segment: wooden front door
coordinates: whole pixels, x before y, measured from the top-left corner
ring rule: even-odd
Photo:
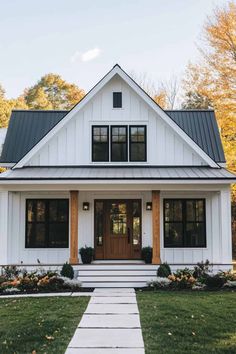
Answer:
[[[141,255],[141,200],[95,200],[95,258],[98,259],[140,259]]]

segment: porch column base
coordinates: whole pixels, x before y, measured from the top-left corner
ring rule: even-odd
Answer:
[[[70,264],[77,264],[79,263],[78,254],[78,212],[79,192],[77,191],[70,191],[70,258],[69,260]]]
[[[159,264],[161,263],[160,256],[160,191],[152,191],[152,237],[153,249],[152,264]]]

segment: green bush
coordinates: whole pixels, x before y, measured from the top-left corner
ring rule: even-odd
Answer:
[[[94,257],[94,248],[85,246],[85,247],[80,248],[79,253],[81,256],[82,262],[85,264],[90,264],[92,261]]]
[[[222,288],[226,281],[225,277],[223,277],[219,274],[214,274],[216,275],[210,275],[206,276],[205,281],[205,283],[208,289],[212,289],[213,290]]]
[[[193,275],[196,279],[203,278],[204,278],[211,272],[212,264],[210,264],[209,260],[204,261],[206,262],[198,262],[196,266],[195,265]]]
[[[167,265],[169,264],[165,262],[161,264],[157,270],[157,276],[160,277],[165,277],[163,278],[167,277],[166,278],[170,275],[171,275],[171,269],[169,265]]]
[[[63,264],[63,266],[61,272],[60,271],[61,276],[66,277],[72,279],[74,278],[74,271],[72,266],[66,262],[67,263]]]
[[[149,247],[143,247],[141,253],[142,260],[145,261],[146,264],[151,264],[152,262],[152,247],[148,246]]]
[[[16,266],[4,266],[3,269],[3,276],[7,279],[13,279],[19,275],[20,271]]]

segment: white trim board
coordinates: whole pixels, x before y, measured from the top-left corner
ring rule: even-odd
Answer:
[[[158,114],[161,119],[178,134],[210,167],[220,168],[218,164],[203,151],[178,125],[169,117],[167,113],[162,110],[160,106],[153,101],[141,88],[126,72],[121,69],[119,65],[115,65],[89,92],[60,122],[56,125],[34,146],[19,162],[14,165],[13,169],[18,168],[22,168],[40,149],[73,118],[75,114],[76,114],[105,86],[115,75],[119,75],[145,102],[150,107]]]

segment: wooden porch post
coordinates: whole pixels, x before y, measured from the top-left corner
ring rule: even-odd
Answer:
[[[77,191],[70,191],[70,263],[73,264],[77,264],[79,263],[78,256],[78,200],[79,192]]]
[[[153,241],[152,239],[153,247],[153,251],[152,264],[160,264],[160,191],[152,191],[152,229],[153,237],[152,235]]]

